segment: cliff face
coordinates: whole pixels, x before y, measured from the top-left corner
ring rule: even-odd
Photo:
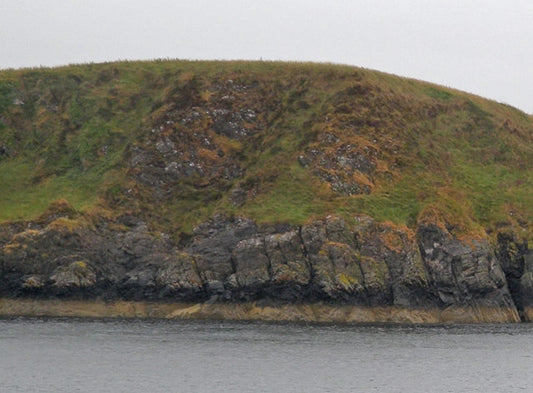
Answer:
[[[216,217],[196,228],[191,239],[181,246],[174,245],[164,235],[151,233],[145,223],[130,216],[121,217],[117,222],[122,226],[118,230],[105,221],[77,226],[68,225],[69,218],[59,213],[49,222],[32,223],[31,228],[13,225],[3,228],[4,237],[1,251],[0,295],[4,297],[82,299],[207,302],[259,302],[266,304],[318,303],[372,307],[390,306],[415,310],[463,309],[475,313],[481,310],[495,310],[506,316],[503,320],[529,320],[531,314],[533,253],[512,238],[501,236],[495,249],[487,238],[462,240],[455,237],[445,229],[433,224],[420,224],[416,231],[389,223],[379,223],[366,216],[357,216],[350,222],[332,215],[303,226],[279,225],[259,225],[249,219]]]
[[[476,320],[516,321],[533,319],[533,252],[529,249],[533,231],[533,120],[513,108],[449,89],[366,70],[331,65],[222,62],[154,62],[76,66],[50,70],[0,71],[0,296],[7,298],[38,298],[126,300],[269,305],[319,304],[371,308],[390,307],[400,310],[454,310],[479,316]]]

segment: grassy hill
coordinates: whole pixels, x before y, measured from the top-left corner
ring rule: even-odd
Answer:
[[[339,65],[298,63],[154,61],[80,65],[48,69],[5,70],[0,73],[0,222],[37,219],[52,202],[63,199],[85,214],[110,217],[132,213],[144,217],[154,229],[173,234],[176,239],[191,233],[193,227],[216,213],[247,216],[261,223],[301,223],[330,214],[350,217],[358,213],[411,228],[421,221],[435,221],[460,236],[509,227],[526,238],[531,238],[533,218],[533,117],[509,106],[444,87],[364,69]]]

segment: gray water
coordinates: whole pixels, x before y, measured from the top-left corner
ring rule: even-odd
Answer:
[[[397,326],[311,325],[287,324],[135,320],[15,319],[0,321],[0,392],[114,392],[118,393],[151,392],[321,392],[513,392],[533,390],[533,325],[436,326],[432,327]]]

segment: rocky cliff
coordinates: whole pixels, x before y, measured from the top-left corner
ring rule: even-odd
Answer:
[[[449,312],[452,320],[481,321],[530,321],[533,317],[533,251],[529,250],[533,212],[533,120],[515,109],[449,89],[350,67],[267,63],[208,63],[162,62],[78,66],[53,70],[25,70],[0,73],[0,197],[0,296],[6,299],[46,299],[201,303],[211,307],[250,304],[271,307],[298,305]]]
[[[0,295],[4,297],[162,301],[225,303],[259,302],[266,305],[314,303],[371,307],[391,306],[409,310],[427,310],[462,309],[476,314],[488,310],[497,311],[501,320],[528,320],[531,316],[533,254],[526,245],[507,235],[498,235],[498,244],[491,244],[490,238],[458,239],[445,228],[432,224],[420,224],[415,230],[389,223],[379,223],[367,216],[357,216],[349,221],[332,215],[305,225],[260,225],[249,219],[217,216],[195,228],[193,236],[182,245],[176,246],[164,234],[151,232],[145,222],[130,216],[119,217],[115,222],[72,220],[72,210],[65,206],[55,206],[56,214],[38,222],[4,226],[1,252]]]

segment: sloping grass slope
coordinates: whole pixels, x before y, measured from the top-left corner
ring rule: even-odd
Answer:
[[[421,220],[436,220],[461,234],[513,225],[529,237],[533,220],[533,118],[511,107],[451,89],[368,70],[339,65],[291,63],[154,61],[79,65],[48,69],[1,70],[0,76],[0,221],[29,220],[41,214],[52,201],[63,198],[82,211],[107,210],[117,215],[128,212],[142,215],[158,230],[173,233],[189,233],[195,225],[216,213],[245,215],[263,223],[300,223],[332,213],[348,216],[365,213],[377,219],[412,226]]]

